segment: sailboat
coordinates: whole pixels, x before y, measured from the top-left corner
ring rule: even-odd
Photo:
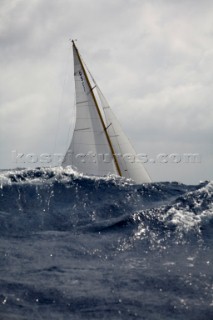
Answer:
[[[88,69],[81,56],[74,40],[72,40],[73,50],[75,87],[76,97],[76,122],[71,142],[62,162],[62,167],[71,166],[85,175],[102,177],[113,174],[133,180],[136,184],[152,182],[140,158],[135,151],[121,127],[118,121],[104,96]]]

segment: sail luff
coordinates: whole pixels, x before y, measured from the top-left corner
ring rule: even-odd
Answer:
[[[84,74],[86,80],[92,96],[96,109],[102,125],[110,150],[114,161],[117,172],[121,177],[122,175],[122,173],[117,159],[116,156],[111,140],[109,136],[100,110],[95,96],[90,82],[87,74],[83,63],[77,48],[75,44],[74,40],[72,40],[74,50],[75,50],[79,61]]]

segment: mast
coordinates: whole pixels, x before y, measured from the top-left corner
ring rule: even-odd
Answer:
[[[108,128],[106,127],[100,110],[95,96],[93,90],[93,89],[90,82],[84,66],[77,48],[75,44],[74,40],[72,40],[73,46],[76,52],[81,66],[85,76],[85,78],[89,87],[91,94],[95,104],[96,109],[102,125],[108,144],[110,148],[111,154],[112,154],[115,165],[117,172],[121,177],[122,175],[121,170],[116,156],[115,153],[111,140],[107,131]]]

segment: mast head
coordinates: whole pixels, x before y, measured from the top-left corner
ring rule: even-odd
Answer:
[[[76,46],[76,43],[74,43],[78,40],[77,39],[73,39],[71,40],[70,38],[71,43],[72,41],[73,49],[75,49],[77,52],[78,50]]]
[[[72,41],[73,46],[76,46],[75,43],[77,40],[78,39],[73,39],[71,40],[70,38],[71,43]]]

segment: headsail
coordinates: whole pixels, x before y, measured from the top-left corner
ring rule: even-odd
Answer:
[[[95,94],[84,65],[73,40],[74,73],[76,94],[76,122],[72,140],[64,159],[62,163],[63,166],[71,165],[84,174],[102,176],[110,174],[115,174],[133,179],[137,183],[142,183],[151,181],[145,169],[138,159],[134,150],[126,136],[122,130],[116,118],[97,85],[95,87],[101,103],[98,104]]]
[[[97,86],[97,91],[101,101],[103,110],[105,115],[107,130],[115,152],[117,155],[119,166],[121,170],[122,176],[127,177],[125,178],[130,178],[136,182],[136,183],[151,182],[150,178],[142,163],[142,159],[140,159],[139,155],[135,151],[129,140],[123,131],[116,117],[113,112],[102,93],[100,89]]]

